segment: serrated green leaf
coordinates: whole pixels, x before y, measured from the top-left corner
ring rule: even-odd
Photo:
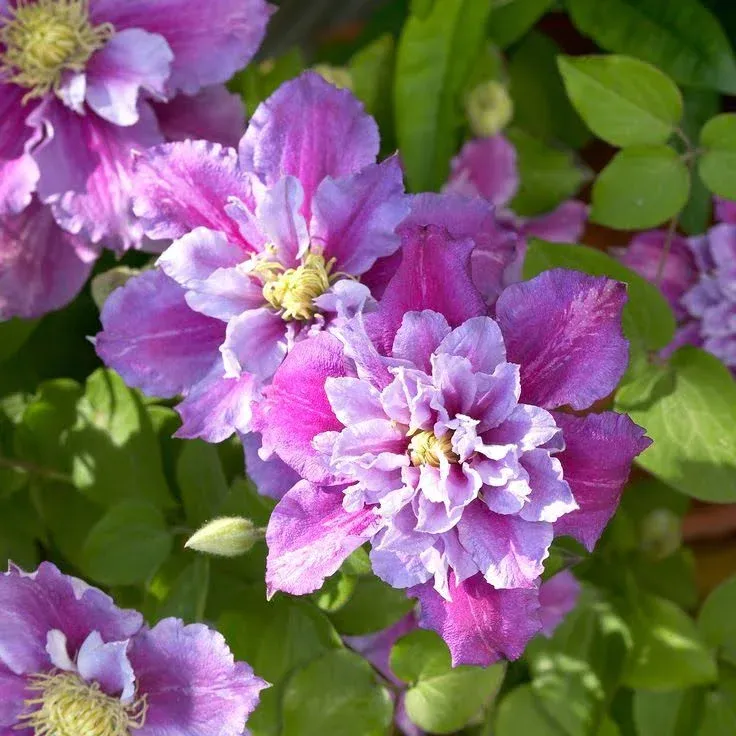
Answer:
[[[592,2],[588,0],[567,0],[567,6],[574,23],[582,33],[591,37],[605,50],[631,55],[652,63],[679,82],[695,86],[712,88],[728,94],[736,94],[736,62],[729,42],[717,20],[698,0],[609,0],[602,2]]]
[[[721,114],[708,121],[702,129],[700,142],[705,151],[700,158],[698,171],[703,181],[710,191],[722,197],[729,199],[736,199],[736,146],[736,114]]]
[[[687,203],[690,187],[690,175],[687,167],[675,151],[667,146],[637,147],[621,150],[598,176],[593,186],[591,220],[602,225],[622,230],[644,229],[654,227],[677,215]]]
[[[682,117],[683,111],[682,97],[676,85],[663,73],[649,64],[626,56],[609,55],[605,56],[559,57],[558,62],[567,92],[576,109],[593,132],[600,138],[618,147],[655,145],[665,143]]]
[[[725,366],[712,355],[695,347],[686,347],[677,351],[667,365],[649,365],[633,375],[620,387],[615,399],[615,408],[630,415],[634,421],[646,428],[648,435],[655,441],[648,450],[637,458],[637,463],[663,481],[687,495],[704,500],[723,503],[736,501],[736,384]]]

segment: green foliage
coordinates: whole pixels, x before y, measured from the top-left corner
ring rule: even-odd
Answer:
[[[736,176],[734,172],[736,168],[736,114],[721,114],[708,121],[702,129],[700,142],[704,152],[699,161],[699,173],[706,186],[714,193],[728,199],[736,199]]]
[[[507,2],[497,2],[492,11],[488,25],[489,38],[502,48],[506,48],[519,41],[546,12],[551,9],[554,4],[554,0],[511,0]]]
[[[707,643],[718,651],[719,656],[727,660],[736,666],[736,619],[733,614],[736,609],[736,577],[731,577],[723,583],[710,594],[704,603],[698,618],[698,626]]]

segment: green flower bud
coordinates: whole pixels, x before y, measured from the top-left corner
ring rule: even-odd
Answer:
[[[513,103],[506,89],[501,83],[492,80],[481,84],[474,88],[467,98],[466,105],[466,112],[473,134],[478,137],[488,137],[497,134],[506,127],[513,117]]]
[[[265,537],[265,530],[257,527],[248,519],[241,517],[223,517],[208,522],[186,541],[185,547],[201,552],[226,557],[234,557],[247,553],[256,543]]]
[[[666,508],[660,508],[652,511],[642,520],[640,528],[640,545],[643,551],[653,560],[662,560],[674,553],[680,547],[682,540],[681,521],[677,514]]]
[[[353,81],[350,72],[347,68],[334,66],[326,64],[317,64],[312,69],[321,76],[328,82],[339,88],[347,89],[352,91],[353,87]]]

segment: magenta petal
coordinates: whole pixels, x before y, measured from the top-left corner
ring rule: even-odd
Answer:
[[[273,8],[263,0],[210,0],[200,3],[187,0],[129,0],[95,0],[91,5],[91,17],[95,23],[111,22],[118,32],[128,28],[139,28],[164,37],[174,54],[169,83],[169,91],[180,90],[188,94],[194,94],[204,86],[223,83],[250,61],[262,41],[267,23]]]
[[[17,159],[10,161],[4,161],[0,158],[0,217],[19,213],[30,204],[40,175],[37,165],[31,155],[25,154]]]
[[[450,586],[451,601],[446,600],[428,583],[411,589],[408,594],[418,599],[421,605],[420,626],[436,631],[449,646],[453,666],[464,665],[488,666],[502,658],[516,659],[522,655],[527,644],[540,630],[538,591],[534,590],[497,590],[484,580],[482,575],[476,575],[457,585],[451,575]]]
[[[271,307],[262,307],[257,309],[251,309],[232,319],[228,322],[225,341],[221,347],[222,356],[229,376],[238,376],[242,372],[248,372],[262,380],[270,378],[282,362],[287,352],[287,323]]]
[[[260,692],[268,684],[254,675],[247,663],[235,662],[223,636],[202,624],[184,625],[180,619],[167,618],[137,637],[132,644],[129,656],[136,674],[138,692],[147,697],[147,712],[144,726],[136,730],[138,736],[241,736],[248,716],[257,706]]]
[[[468,141],[452,163],[452,173],[446,190],[470,196],[480,196],[499,207],[507,205],[516,193],[519,182],[516,166],[516,153],[512,144],[502,135]]]
[[[269,550],[266,575],[269,596],[278,591],[299,595],[308,594],[320,588],[325,578],[337,571],[344,559],[373,535],[379,528],[380,520],[370,508],[353,513],[347,512],[342,507],[343,493],[339,490],[328,490],[302,480],[286,493],[273,511],[267,530],[266,539]]]
[[[30,101],[24,105],[23,98],[28,91],[14,84],[0,83],[0,166],[7,162],[19,158],[24,152],[29,139],[33,132],[27,121],[29,115],[35,108],[38,103]]]
[[[532,236],[551,242],[568,243],[577,243],[583,232],[587,218],[587,206],[583,203],[573,199],[562,204],[553,211],[547,214],[529,219],[522,225],[522,232],[525,237]]]
[[[245,128],[245,107],[239,95],[231,94],[224,85],[214,85],[205,88],[195,95],[179,94],[166,103],[154,103],[153,105],[162,133],[166,139],[171,141],[196,140],[206,140],[235,148]]]
[[[242,243],[239,229],[226,213],[225,208],[231,195],[247,202],[251,199],[250,184],[240,171],[236,152],[214,143],[187,140],[183,142],[165,144],[146,151],[136,161],[133,184],[135,193],[134,210],[148,236],[155,239],[177,238],[199,226],[223,232],[232,243]]]
[[[107,246],[120,250],[140,246],[143,233],[141,226],[131,212],[133,190],[131,179],[134,154],[162,141],[152,110],[148,105],[140,105],[140,120],[134,125],[123,127],[109,123],[93,114],[79,118],[86,148],[96,156],[97,164],[87,181],[85,193],[70,191],[64,193],[53,205],[55,217],[62,227],[73,232],[81,232],[93,242],[97,242],[104,238]],[[42,181],[47,174],[42,166]]]
[[[593,549],[603,530],[617,508],[622,490],[628,478],[633,459],[651,444],[651,440],[645,436],[645,430],[633,423],[629,416],[608,412],[581,417],[555,412],[555,421],[562,430],[566,449],[557,456],[562,464],[564,477],[571,487],[579,509],[564,516],[555,523],[555,533],[570,535],[582,543],[589,551]]]
[[[101,315],[103,330],[96,336],[96,349],[105,364],[119,372],[128,385],[136,387],[151,395],[170,398],[187,390],[206,376],[219,357],[218,349],[225,336],[225,324],[195,312],[186,303],[184,290],[158,269],[143,272],[112,293],[105,303]]]
[[[237,431],[249,432],[252,415],[251,404],[255,395],[256,386],[252,376],[246,374],[237,378],[225,377],[221,362],[217,361],[209,374],[189,391],[183,401],[178,404],[176,408],[182,420],[182,425],[174,436],[187,439],[200,438],[212,443],[220,443]]]
[[[312,445],[312,440],[323,432],[341,430],[343,426],[334,414],[325,391],[326,378],[346,376],[346,371],[342,348],[339,341],[329,334],[323,333],[316,337],[297,343],[275,374],[271,385],[265,389],[264,423],[263,432],[264,446],[270,451],[274,451],[303,477],[315,483],[332,483],[337,479],[326,467],[324,462]]]
[[[268,185],[272,185],[285,175],[294,176],[301,181],[305,194],[305,212],[309,217],[312,199],[320,183],[327,176],[335,178],[348,176],[375,162],[379,147],[379,135],[375,121],[365,113],[363,106],[349,91],[336,89],[315,72],[306,72],[299,77],[284,84],[254,111],[247,131],[240,144],[240,155],[245,167],[259,175]]]
[[[262,495],[279,500],[284,496],[286,492],[300,480],[300,476],[276,455],[272,454],[266,461],[261,458],[258,451],[261,447],[262,443],[260,434],[256,432],[250,432],[240,436],[245,456],[246,473],[256,486],[258,492]]]
[[[119,697],[125,702],[131,700],[135,692],[135,676],[127,656],[128,640],[105,643],[97,631],[92,631],[81,646],[77,656],[77,669],[81,677],[89,683],[98,683],[103,691],[109,695]]]
[[[442,342],[437,348],[437,352],[463,357],[468,359],[474,371],[492,375],[500,363],[505,361],[506,353],[503,337],[497,323],[489,317],[480,316],[471,318],[453,330]]]
[[[138,122],[138,98],[142,90],[163,99],[174,55],[163,37],[137,28],[119,31],[88,61],[86,68],[86,101],[95,113],[111,123],[121,126],[129,126]]]
[[[626,285],[603,277],[593,277],[573,271],[555,269],[543,273],[529,281],[512,285],[501,294],[497,303],[497,319],[504,336],[509,361],[521,365],[522,401],[547,408],[569,405],[575,409],[584,409],[613,392],[624,372],[628,361],[628,342],[623,335],[621,325],[622,310],[626,300]]]
[[[716,216],[718,221],[731,224],[736,224],[736,202],[718,197],[714,197]]]
[[[540,608],[539,613],[542,625],[542,632],[546,636],[551,636],[564,619],[576,606],[581,590],[580,584],[569,570],[563,570],[541,584],[539,591],[539,598]]]
[[[19,731],[14,727],[20,714],[25,710],[25,702],[32,694],[26,690],[27,683],[24,677],[17,676],[0,662],[0,736],[32,736],[32,732]]]
[[[457,527],[460,542],[476,563],[488,582],[497,588],[534,588],[543,571],[543,562],[548,555],[553,536],[552,524],[542,522],[529,522],[512,515],[495,514],[483,502],[475,502],[465,508],[462,518]]]
[[[398,159],[394,156],[379,164],[371,165],[347,178],[340,179],[326,178],[319,186],[312,202],[312,220],[310,228],[313,242],[323,248],[326,258],[336,258],[336,270],[359,276],[366,271],[380,258],[389,256],[399,248],[401,238],[395,233],[396,228],[409,212],[408,198],[404,196],[403,175]]]
[[[394,358],[409,361],[413,365],[429,374],[431,370],[430,356],[437,351],[438,346],[450,332],[450,328],[444,316],[430,310],[406,312],[394,339],[391,353]]]
[[[62,307],[72,300],[82,288],[93,266],[96,255],[93,249],[89,249],[83,239],[62,230],[53,219],[50,209],[35,200],[19,214],[0,218],[0,319],[8,319],[12,317],[34,318]]]
[[[472,317],[484,314],[486,310],[484,300],[471,281],[469,269],[470,255],[475,243],[470,239],[455,240],[445,229],[432,226],[413,228],[404,236],[402,262],[390,283],[380,303],[377,319],[371,316],[371,320],[378,328],[374,334],[386,353],[390,350],[405,313],[409,311],[432,310],[444,315],[451,327],[458,326]]]

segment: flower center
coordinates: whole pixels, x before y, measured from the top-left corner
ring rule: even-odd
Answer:
[[[108,23],[95,26],[90,23],[88,8],[89,0],[17,0],[15,7],[8,5],[9,17],[0,18],[0,44],[6,48],[0,52],[0,76],[6,76],[5,80],[29,89],[23,100],[42,97],[52,90],[58,92],[64,71],[82,71],[89,58],[110,39],[114,32],[114,27]]]
[[[265,280],[263,288],[263,296],[274,308],[281,311],[281,315],[284,320],[294,320],[307,321],[313,318],[317,310],[313,300],[325,293],[336,275],[331,273],[336,259],[327,260],[319,254],[307,253],[301,266],[283,271],[281,265],[274,263],[265,263],[259,269]]]
[[[415,466],[426,464],[436,467],[440,467],[440,456],[444,456],[449,463],[456,463],[460,460],[453,450],[451,440],[453,435],[449,434],[437,437],[432,431],[420,430],[413,434],[410,439],[409,448],[411,462]]]
[[[37,708],[20,718],[19,728],[32,728],[35,736],[129,736],[131,730],[141,728],[145,722],[147,706],[144,696],[127,705],[101,691],[97,683],[87,684],[76,673],[64,672],[53,672],[48,674],[40,674],[32,676],[28,689],[37,693],[37,697],[26,700],[24,705]]]

